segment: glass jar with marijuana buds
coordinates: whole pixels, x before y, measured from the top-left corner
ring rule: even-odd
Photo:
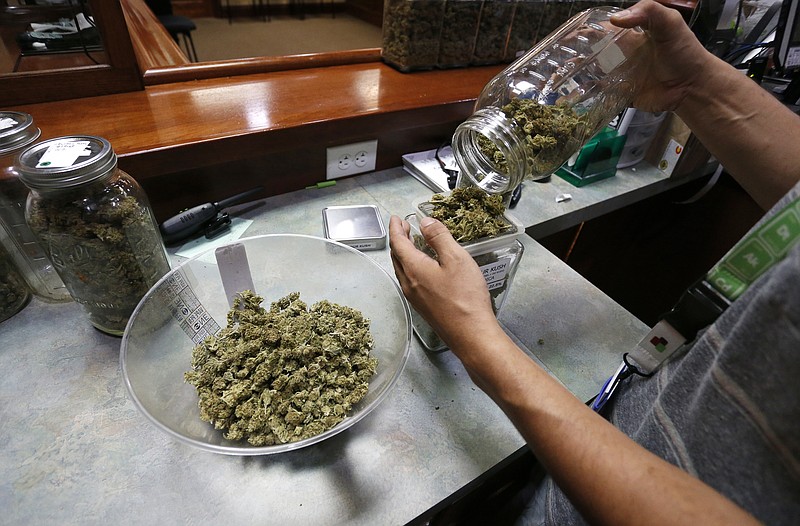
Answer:
[[[6,248],[32,292],[41,299],[50,302],[70,301],[71,296],[25,220],[25,211],[28,189],[21,181],[14,168],[15,159],[24,149],[34,143],[40,136],[40,130],[34,124],[32,116],[24,112],[8,111],[0,111],[0,241]]]
[[[24,308],[29,302],[31,297],[31,293],[21,274],[16,267],[14,261],[3,245],[0,245],[0,322],[10,318]]]
[[[90,136],[70,136],[43,141],[28,148],[19,156],[17,168],[22,180],[30,189],[26,210],[26,221],[40,241],[75,301],[83,305],[92,324],[101,331],[114,335],[122,335],[129,317],[140,300],[148,291],[171,267],[154,217],[145,194],[136,181],[117,167],[117,158],[108,140]]]
[[[484,88],[477,101],[474,114],[457,128],[452,139],[452,149],[460,170],[459,185],[475,185],[489,193],[503,195],[506,202],[516,186],[525,179],[540,180],[548,177],[575,153],[633,100],[636,79],[649,47],[647,34],[639,28],[624,29],[611,25],[610,18],[617,8],[604,6],[586,10],[576,15],[493,78]]]

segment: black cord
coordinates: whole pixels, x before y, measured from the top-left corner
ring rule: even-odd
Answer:
[[[455,189],[459,172],[456,170],[447,167],[445,163],[441,158],[440,154],[442,149],[450,145],[449,141],[440,145],[437,149],[435,153],[435,157],[444,173],[447,175],[447,181],[449,189]]]
[[[80,13],[84,14],[84,19],[96,29],[96,26],[89,16],[86,16],[86,4],[85,0],[78,0],[80,5],[80,12],[73,3],[73,0],[68,0],[70,7],[74,7],[73,14],[73,19],[82,48],[85,56],[95,64],[99,65],[100,63],[90,53],[78,20],[78,14]]]
[[[649,373],[643,373],[634,365],[628,360],[628,354],[627,352],[623,354],[623,360],[628,369],[626,376],[626,378],[632,374],[648,378],[652,377],[654,373],[653,372]]]
[[[723,56],[723,60],[730,63],[740,55],[756,49],[763,48],[769,48],[774,47],[774,42],[769,42],[767,43],[763,43],[747,45],[734,50],[724,57]]]

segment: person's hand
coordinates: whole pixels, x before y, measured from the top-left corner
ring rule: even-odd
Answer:
[[[707,52],[688,27],[679,12],[651,0],[642,0],[634,5],[612,16],[610,21],[618,27],[629,28],[639,26],[649,33],[652,45],[651,55],[637,80],[639,84],[633,106],[644,111],[669,111],[676,110],[689,92],[701,85],[701,76],[707,74],[708,68],[704,65],[714,56]]]
[[[452,349],[460,343],[469,343],[482,330],[497,324],[487,286],[480,270],[472,257],[457,243],[444,225],[435,219],[425,218],[420,221],[420,229],[426,242],[436,253],[438,259],[434,259],[416,248],[409,238],[410,225],[396,216],[391,216],[389,232],[392,262],[399,283],[406,297],[418,313],[423,316],[444,342]]]

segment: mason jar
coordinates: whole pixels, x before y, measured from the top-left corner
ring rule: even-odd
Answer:
[[[385,0],[383,16],[381,53],[384,61],[402,72],[432,69],[437,65],[445,0]]]
[[[11,111],[0,111],[0,242],[4,245],[32,292],[39,298],[49,302],[71,301],[69,293],[35,236],[26,223],[24,211],[28,193],[28,189],[21,181],[14,169],[15,157],[40,137],[40,130],[35,125],[31,115],[23,112]]]
[[[111,335],[122,335],[132,312],[142,297],[171,267],[154,217],[144,192],[134,179],[118,168],[116,155],[107,139],[90,136],[69,136],[44,141],[27,148],[19,157],[17,168],[22,180],[30,190],[26,210],[27,223],[38,238],[75,301],[83,306],[92,324],[98,329]]]
[[[632,103],[638,66],[644,62],[649,40],[641,28],[623,29],[612,25],[609,19],[619,8],[604,6],[586,10],[576,15],[493,78],[484,88],[476,102],[474,114],[457,128],[452,139],[452,149],[460,170],[459,185],[476,185],[488,193],[504,195],[506,203],[515,188],[525,179],[538,180],[547,178],[618,114]]]
[[[27,305],[31,298],[31,292],[22,277],[8,251],[0,244],[0,322],[4,321],[17,313]]]

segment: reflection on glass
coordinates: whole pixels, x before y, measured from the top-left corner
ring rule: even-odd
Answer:
[[[0,75],[95,65],[108,62],[102,44],[100,35],[87,0],[5,0],[0,7]]]

